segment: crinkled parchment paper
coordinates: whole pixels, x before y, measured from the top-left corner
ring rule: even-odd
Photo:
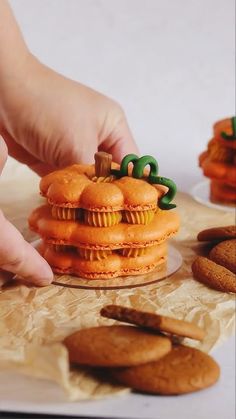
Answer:
[[[71,400],[77,400],[98,397],[127,391],[118,386],[113,386],[93,375],[89,369],[80,368],[69,370],[67,353],[61,342],[64,337],[77,329],[114,323],[99,316],[99,310],[106,304],[118,304],[165,314],[181,319],[191,320],[208,331],[204,342],[200,343],[188,340],[188,343],[208,352],[233,334],[235,325],[235,301],[233,295],[212,290],[192,279],[191,270],[191,263],[195,256],[204,252],[205,247],[196,241],[196,235],[201,229],[213,226],[234,224],[234,214],[211,209],[196,203],[187,195],[179,193],[177,200],[179,211],[181,215],[181,230],[173,243],[182,254],[184,261],[181,269],[171,277],[155,284],[137,288],[114,290],[88,290],[65,288],[53,285],[43,288],[28,287],[23,285],[11,284],[0,289],[0,368],[13,370],[36,377],[52,380],[63,387]],[[27,225],[27,217],[32,209],[40,203],[38,192],[38,177],[28,175],[15,181],[5,181],[0,184],[0,206],[11,221],[20,229],[27,240],[32,241],[37,237],[29,231]]]

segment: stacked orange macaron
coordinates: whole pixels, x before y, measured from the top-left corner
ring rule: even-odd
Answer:
[[[129,155],[124,158],[119,169],[111,162],[112,156],[105,153],[95,153],[95,165],[81,165],[77,164],[54,172],[42,178],[40,185],[40,192],[47,200],[47,204],[35,209],[29,217],[30,228],[41,236],[42,240],[38,249],[52,267],[56,273],[72,274],[90,279],[103,279],[121,276],[147,273],[166,261],[167,253],[167,239],[177,232],[179,225],[179,219],[176,211],[169,211],[176,206],[170,203],[176,192],[175,184],[169,179],[158,176],[158,166],[156,160],[149,156],[139,158],[134,155]],[[145,168],[148,164],[150,168],[150,174],[145,176]]]
[[[213,137],[208,144],[208,149],[201,154],[199,158],[199,162],[200,166],[203,170],[204,175],[211,179],[210,188],[210,199],[212,202],[230,205],[236,205],[236,117],[232,117],[220,121],[214,124],[213,129],[214,133]]]

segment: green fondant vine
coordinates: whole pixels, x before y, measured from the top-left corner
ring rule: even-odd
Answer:
[[[149,183],[163,185],[168,187],[168,192],[163,196],[159,200],[158,204],[161,209],[168,210],[172,209],[176,207],[176,205],[170,202],[172,201],[176,194],[177,189],[175,183],[170,179],[163,177],[158,176],[159,167],[156,159],[151,156],[143,156],[140,158],[134,154],[129,154],[124,157],[122,161],[120,166],[120,170],[112,170],[111,173],[112,174],[119,178],[126,176],[128,176],[128,166],[131,162],[133,164],[132,177],[139,179],[144,178],[144,170],[147,165],[151,166],[150,167],[150,172],[147,178],[145,178]]]

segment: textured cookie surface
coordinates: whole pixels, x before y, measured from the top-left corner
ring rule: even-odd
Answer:
[[[217,290],[225,292],[236,292],[236,275],[230,271],[226,268],[214,262],[209,259],[200,256],[196,258],[192,265],[192,271],[195,278],[206,285]]]
[[[196,349],[183,346],[175,346],[168,354],[157,361],[134,367],[112,370],[112,375],[120,382],[132,388],[146,393],[172,395],[177,394],[182,394],[197,391],[213,385],[218,379],[220,374],[220,370],[218,364],[208,355]]]
[[[78,331],[67,337],[64,341],[69,353],[69,358],[71,362],[84,365],[95,366],[127,366],[138,365],[158,359],[168,353],[171,349],[171,342],[168,338],[151,334],[135,327],[129,326],[103,326],[87,329],[83,329]]]
[[[202,231],[198,234],[197,239],[200,241],[220,241],[230,239],[236,239],[236,226],[234,225],[229,225],[231,226],[213,227],[215,228],[206,229]]]
[[[116,305],[109,305],[104,307],[101,311],[102,316],[133,324],[155,330],[168,333],[200,340],[204,338],[205,334],[204,330],[195,325],[195,324],[172,318],[148,312],[144,312],[130,308]]]
[[[236,239],[231,239],[233,240],[227,240],[220,243],[214,247],[211,251],[209,255],[210,259],[228,269],[234,273],[236,273]]]

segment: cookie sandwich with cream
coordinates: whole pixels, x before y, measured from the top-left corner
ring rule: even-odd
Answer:
[[[104,279],[122,276],[144,274],[165,263],[167,259],[167,242],[179,229],[179,218],[172,201],[176,192],[176,187],[173,181],[158,175],[158,163],[152,156],[139,157],[131,154],[124,157],[120,166],[112,163],[112,156],[106,153],[100,152],[95,154],[95,165],[82,165],[76,164],[43,177],[40,183],[40,194],[46,198],[46,203],[33,211],[29,218],[29,225],[31,229],[39,234],[42,240],[38,248],[39,251],[52,267],[55,273],[70,274],[90,279]]]
[[[236,205],[236,116],[221,120],[215,123],[213,127],[213,138],[208,143],[207,150],[202,153],[199,157],[199,164],[203,171],[203,174],[210,179],[210,199],[213,203],[217,203],[234,206]]]

